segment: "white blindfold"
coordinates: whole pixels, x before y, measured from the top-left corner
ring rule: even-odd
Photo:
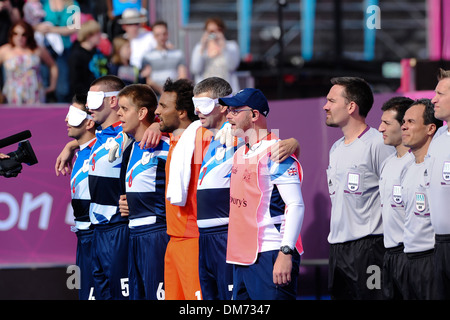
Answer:
[[[115,96],[120,92],[118,91],[109,92],[97,91],[89,91],[87,97],[87,105],[88,109],[93,110],[95,110],[101,107],[104,98],[107,97]]]
[[[79,126],[86,119],[92,119],[92,117],[84,111],[79,109],[72,105],[70,105],[68,113],[66,117],[67,120],[69,125],[75,127]]]
[[[195,110],[195,114],[197,114],[197,110],[195,109],[198,109],[200,113],[204,114],[202,115],[207,115],[212,112],[214,108],[218,103],[219,99],[212,99],[208,97],[201,97],[197,98],[193,97],[192,99],[194,104]],[[228,96],[226,97],[231,97],[232,95]]]

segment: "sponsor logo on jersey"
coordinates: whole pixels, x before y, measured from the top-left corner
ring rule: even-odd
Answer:
[[[231,196],[230,197],[230,204],[237,205],[239,209],[242,205],[242,207],[247,207],[247,201],[245,199],[241,199],[235,198]]]

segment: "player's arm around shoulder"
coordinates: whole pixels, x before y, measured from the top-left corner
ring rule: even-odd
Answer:
[[[277,162],[282,162],[292,155],[293,155],[298,158],[300,154],[300,146],[298,141],[294,138],[288,138],[290,139],[280,140],[274,144],[271,148],[271,160]]]

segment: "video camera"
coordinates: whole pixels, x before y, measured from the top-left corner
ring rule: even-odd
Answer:
[[[0,140],[0,148],[19,142],[18,148],[16,151],[8,153],[9,158],[0,159],[0,176],[8,177],[16,177],[21,171],[23,167],[21,163],[24,163],[30,166],[38,163],[37,159],[29,141],[24,139],[31,138],[31,134],[29,130],[27,130]]]

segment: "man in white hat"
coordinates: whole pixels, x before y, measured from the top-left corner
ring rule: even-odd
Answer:
[[[154,37],[153,32],[147,30],[141,27],[140,25],[147,22],[147,17],[143,15],[136,9],[129,8],[124,10],[121,17],[118,21],[125,33],[123,36],[129,40],[131,47],[131,51],[130,64],[137,67],[140,70],[142,66],[142,61],[144,54],[157,47],[157,42]]]

